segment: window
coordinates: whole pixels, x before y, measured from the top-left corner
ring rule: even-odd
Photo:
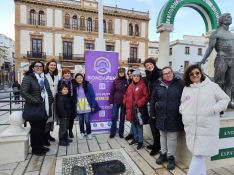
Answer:
[[[169,67],[172,67],[172,61],[169,61]]]
[[[94,22],[94,31],[97,32],[98,32],[98,18],[96,18]]]
[[[184,70],[186,70],[187,69],[189,65],[189,61],[184,61]]]
[[[38,25],[45,25],[44,16],[44,11],[39,11],[38,18]]]
[[[78,20],[76,15],[75,14],[72,18],[72,29],[73,29],[77,30],[78,28]]]
[[[169,48],[169,55],[172,55],[172,48]]]
[[[72,59],[72,42],[64,41],[63,44],[63,58],[66,59]]]
[[[138,24],[135,24],[135,36],[139,36],[139,28]]]
[[[81,16],[80,19],[80,28],[81,30],[85,30],[85,17]]]
[[[91,33],[92,29],[92,18],[89,17],[87,20],[87,31],[90,31]]]
[[[136,47],[130,47],[130,59],[137,59],[137,52],[138,48]]]
[[[42,39],[32,39],[32,56],[36,58],[40,58],[42,55]]]
[[[71,15],[67,14],[65,16],[65,22],[64,27],[66,28],[70,28],[70,16]]]
[[[106,20],[104,18],[103,23],[103,32],[106,33]]]
[[[202,55],[202,48],[198,48],[198,55]]]
[[[95,48],[94,49],[94,44],[92,43],[86,43],[86,49],[89,50],[94,50]]]
[[[108,23],[108,33],[113,33],[113,25],[112,20],[109,20]]]
[[[131,24],[129,24],[129,35],[132,36],[133,36],[133,25]]]
[[[114,45],[106,45],[106,51],[114,51]]]
[[[190,54],[190,47],[185,47],[185,54]]]
[[[35,25],[36,25],[36,12],[33,8],[30,12],[30,16],[29,23]]]

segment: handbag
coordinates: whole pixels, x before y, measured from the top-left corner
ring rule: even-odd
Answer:
[[[48,118],[45,108],[45,103],[37,104],[38,105],[26,103],[24,106],[23,115],[23,119],[26,121],[38,121],[46,119],[48,119]]]

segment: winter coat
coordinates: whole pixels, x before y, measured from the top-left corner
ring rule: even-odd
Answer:
[[[176,78],[174,78],[167,87],[160,78],[157,83],[156,86],[152,94],[150,102],[150,115],[156,117],[156,128],[163,131],[175,132],[183,130],[182,117],[180,113],[179,114],[179,109],[181,96],[183,89],[183,83],[180,79]]]
[[[111,90],[109,100],[111,105],[112,104],[123,104],[123,98],[128,86],[128,83],[126,78],[118,78],[114,80],[113,83]]]
[[[212,82],[206,77],[204,81],[198,84],[192,84],[188,87],[185,87],[182,94],[181,101],[180,112],[182,113],[182,117],[186,134],[186,141],[188,148],[193,154],[193,155],[197,155],[210,156],[218,154],[219,146],[219,140],[220,118],[220,112],[226,109],[230,99],[220,87],[216,83]]]
[[[127,90],[124,96],[124,104],[126,107],[126,120],[132,122],[134,119],[134,113],[133,108],[136,103],[137,106],[142,116],[144,123],[145,125],[147,122],[148,116],[147,103],[149,99],[148,90],[146,85],[144,81],[142,80],[141,80],[136,84],[134,84],[134,82],[131,83],[127,89]]]
[[[92,84],[91,84],[87,81],[86,80],[87,85],[87,89],[88,89],[86,93],[85,91],[85,95],[89,104],[90,108],[94,108],[94,111],[91,112],[96,112],[100,110],[100,108],[95,98],[96,98],[95,95]],[[77,89],[79,86],[76,82],[74,85],[74,99],[75,97],[74,101],[75,107],[73,108],[77,109],[77,100],[78,98]],[[77,115],[77,112],[75,109],[76,113]]]
[[[31,73],[29,74],[24,76],[23,81],[22,79],[21,90],[21,95],[26,101],[26,103],[33,104],[40,104],[44,101],[43,100],[41,96],[41,93],[40,86],[36,77],[33,73]],[[45,82],[44,80],[45,86],[45,88],[48,94],[49,104],[50,104],[49,109],[49,116],[51,116],[51,104],[52,104],[54,99],[47,80],[45,76]]]
[[[17,82],[18,83],[14,82],[12,86],[13,90],[13,94],[15,95],[19,95],[20,93],[21,85]]]
[[[71,112],[72,104],[69,96],[67,95],[63,95],[59,93],[57,94],[56,95],[56,110],[58,111],[56,111],[58,118],[69,118],[71,116]]]
[[[58,75],[55,75],[54,77],[54,81],[52,78],[50,74],[51,73],[49,73],[45,74],[45,75],[48,81],[50,88],[50,89],[52,93],[53,97],[55,97],[58,91],[58,83],[59,79]],[[52,110],[52,114],[51,117],[48,118],[47,123],[52,122],[53,122],[56,115],[56,114],[55,110],[56,112],[55,106],[57,106],[53,103],[51,106]]]

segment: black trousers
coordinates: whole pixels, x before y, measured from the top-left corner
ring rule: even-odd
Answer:
[[[44,136],[45,129],[46,123],[47,120],[41,120],[39,121],[33,121],[33,122],[31,121],[29,122],[31,126],[30,137],[31,142],[32,152],[33,153],[37,154],[42,153],[43,150]]]
[[[158,129],[156,127],[156,119],[152,119],[151,116],[149,122],[153,138],[154,141],[153,146],[153,150],[161,149],[160,148],[160,133]]]
[[[71,132],[73,128],[74,123],[74,119],[76,119],[72,116],[70,117],[69,118],[69,131]]]

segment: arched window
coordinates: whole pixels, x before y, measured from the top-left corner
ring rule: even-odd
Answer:
[[[72,18],[72,29],[76,29],[77,31],[78,27],[78,20],[76,15],[75,14]]]
[[[33,8],[31,11],[30,9],[30,16],[29,23],[35,25],[36,25],[36,12]]]
[[[139,36],[139,28],[138,24],[135,24],[135,36]]]
[[[70,16],[71,15],[67,14],[65,16],[65,22],[64,27],[66,28],[70,28]]]
[[[85,18],[86,17],[82,16],[80,18],[80,28],[81,30],[85,30]]]
[[[108,33],[113,33],[113,25],[112,20],[109,20],[108,23]]]
[[[132,36],[133,36],[133,26],[130,22],[129,27],[129,35]]]
[[[87,31],[92,31],[92,18],[89,17],[87,20]]]
[[[38,14],[38,25],[45,25],[44,16],[44,11],[40,10]]]
[[[97,32],[98,32],[98,18],[96,18],[94,22],[94,31]]]
[[[106,33],[106,20],[104,18],[103,23],[103,32]]]

